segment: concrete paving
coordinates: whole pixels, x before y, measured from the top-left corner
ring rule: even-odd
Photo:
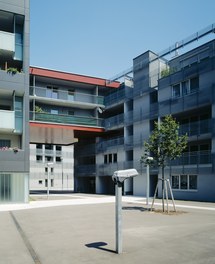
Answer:
[[[0,205],[0,235],[1,239],[0,248],[0,264],[74,264],[78,263],[95,264],[117,263],[129,264],[133,263],[154,264],[172,263],[195,264],[215,264],[215,204],[194,202],[176,201],[177,213],[165,214],[158,212],[149,212],[145,203],[145,199],[140,197],[123,197],[123,254],[115,254],[115,197],[107,196],[72,194],[58,197],[53,195],[48,201],[46,196],[32,197],[33,201],[27,205]],[[160,201],[156,199],[156,209],[161,208]]]

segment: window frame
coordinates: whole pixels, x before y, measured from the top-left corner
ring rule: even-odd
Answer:
[[[193,77],[186,80],[184,80],[180,82],[173,84],[171,87],[172,98],[174,99],[179,98],[183,96],[189,95],[195,93],[199,90],[199,76],[197,75],[198,76],[193,76]],[[196,80],[197,86],[191,89],[191,82],[193,81]],[[174,89],[175,87],[179,86],[179,94],[177,95]],[[186,89],[185,91],[185,87],[186,85]]]
[[[187,191],[185,192],[190,191],[188,192],[193,191],[198,191],[198,175],[196,174],[172,174],[171,177],[171,186],[173,191]],[[187,182],[187,188],[181,188],[182,184],[182,180],[181,178],[183,177],[186,176]],[[178,177],[178,188],[173,188],[173,177]],[[196,188],[195,189],[190,187],[190,186],[194,184],[191,184],[191,177],[196,177],[195,182],[196,180],[195,184]]]

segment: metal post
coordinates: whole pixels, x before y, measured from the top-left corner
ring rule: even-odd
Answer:
[[[146,181],[146,204],[149,205],[149,164],[147,164],[146,171],[147,169],[147,173],[145,174],[147,174]]]
[[[167,182],[165,179],[164,184],[165,191],[167,206],[167,213],[169,213],[169,209],[168,198],[168,191],[167,186]]]
[[[49,180],[50,176],[49,178],[49,172],[50,168],[48,164],[47,169],[48,167],[47,181],[47,199],[49,199]]]
[[[63,179],[64,181],[63,176],[63,157],[61,157],[62,171],[62,191],[63,189]]]
[[[116,206],[115,210],[116,226],[116,251],[118,254],[122,253],[122,183],[119,183],[119,182],[115,184],[116,201],[115,206]]]
[[[55,164],[51,162],[49,163],[47,163],[48,172],[47,177],[47,199],[49,199],[49,187],[50,175],[50,171],[51,169],[49,168]]]

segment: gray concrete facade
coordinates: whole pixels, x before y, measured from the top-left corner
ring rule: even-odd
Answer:
[[[1,171],[0,175],[1,183],[0,192],[1,202],[28,202],[29,180],[29,32],[29,0],[6,1],[0,0],[1,38],[4,38],[5,46],[0,47],[1,52],[0,69],[1,78],[0,83],[0,92],[1,96],[0,105],[1,116],[0,135],[1,148],[0,155],[0,163]],[[6,120],[7,126],[3,125]]]

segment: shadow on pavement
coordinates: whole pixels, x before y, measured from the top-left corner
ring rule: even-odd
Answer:
[[[125,210],[134,210],[143,212],[146,211],[150,211],[148,210],[150,209],[139,206],[123,206],[122,209]]]
[[[104,248],[102,247],[108,245],[106,242],[92,242],[94,243],[85,244],[86,247],[90,248],[94,248],[109,252],[114,253],[116,253],[116,251],[110,249]]]

